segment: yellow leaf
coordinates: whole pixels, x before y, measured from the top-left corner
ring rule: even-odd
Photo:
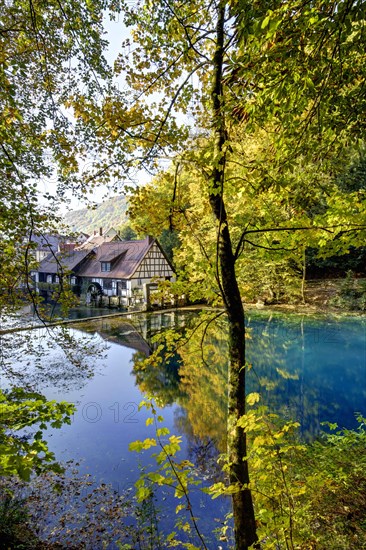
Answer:
[[[247,397],[246,400],[248,404],[249,405],[253,405],[258,402],[259,402],[260,398],[260,394],[256,392],[252,392],[254,393],[250,393]]]

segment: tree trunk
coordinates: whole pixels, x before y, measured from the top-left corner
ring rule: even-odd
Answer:
[[[209,196],[211,208],[218,224],[217,246],[218,270],[217,276],[227,313],[229,326],[229,367],[228,402],[228,456],[230,467],[230,483],[239,483],[242,489],[233,496],[233,507],[236,550],[246,550],[257,541],[254,511],[251,492],[247,487],[249,480],[248,464],[245,458],[247,453],[246,434],[242,428],[237,427],[237,422],[240,417],[245,414],[245,336],[244,311],[235,271],[235,258],[233,253],[223,193],[225,169],[225,147],[226,135],[223,108],[222,81],[224,45],[225,0],[219,5],[217,25],[217,41],[215,54],[213,62],[213,72],[214,76],[212,92],[214,145],[214,165],[209,184]]]
[[[306,304],[305,292],[306,278],[306,249],[304,245],[303,249],[303,253],[302,272],[301,293],[302,297],[302,303],[305,304]]]

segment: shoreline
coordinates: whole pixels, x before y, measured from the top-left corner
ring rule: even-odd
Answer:
[[[302,304],[261,304],[248,302],[244,304],[245,315],[252,314],[269,314],[274,313],[295,315],[318,316],[330,316],[336,318],[347,317],[366,318],[366,311],[361,311],[337,308],[324,304],[312,304],[308,303]],[[0,336],[15,333],[46,328],[54,328],[60,326],[65,326],[84,323],[89,323],[94,320],[109,319],[123,317],[132,321],[131,317],[142,314],[157,315],[155,314],[200,310],[223,310],[223,308],[217,307],[212,307],[202,304],[200,305],[185,306],[155,310],[125,311],[120,311],[112,313],[72,319],[61,319],[49,322],[40,320],[38,324],[33,325],[0,329]]]

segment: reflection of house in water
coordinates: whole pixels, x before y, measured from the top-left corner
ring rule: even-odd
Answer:
[[[189,316],[189,312],[172,311],[168,312],[153,313],[148,315],[133,315],[121,317],[106,317],[94,320],[81,328],[89,332],[97,332],[104,340],[118,344],[142,352],[148,357],[158,344],[152,341],[153,336],[164,330],[172,328],[178,329],[186,326]],[[198,313],[194,312],[195,316]]]
[[[82,326],[81,328],[87,332],[97,332],[105,341],[114,343],[141,352],[148,357],[151,354],[152,348],[148,341],[144,337],[132,324],[119,318],[103,318],[101,319],[93,319],[93,325],[89,321],[86,327]]]
[[[150,342],[155,335],[168,329],[174,329],[178,330],[186,326],[189,323],[190,315],[189,311],[172,310],[174,311],[165,311],[143,315],[133,315],[130,317],[134,325],[141,335],[143,335],[144,339],[149,342],[151,349],[154,349],[155,343]],[[197,311],[192,310],[191,315],[197,315]]]
[[[151,353],[152,349],[149,343],[143,336],[132,324],[125,322],[116,327],[111,327],[108,321],[102,323],[98,333],[107,341],[113,342],[123,346],[129,348],[142,352],[148,357]]]

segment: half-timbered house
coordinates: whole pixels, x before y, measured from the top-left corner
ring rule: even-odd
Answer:
[[[143,240],[126,241],[103,243],[95,250],[96,255],[85,264],[82,270],[84,285],[89,282],[89,288],[95,290],[96,288],[105,295],[125,298],[124,302],[128,304],[135,295],[139,293],[146,298],[146,285],[150,285],[159,280],[171,280],[174,276],[174,270],[157,241],[149,237]]]
[[[159,280],[172,280],[174,276],[174,270],[157,241],[148,236],[146,239],[129,241],[114,240],[97,245],[92,248],[83,246],[77,249],[50,255],[40,263],[38,272],[34,274],[34,279],[39,288],[44,288],[50,285],[59,283],[61,277],[67,277],[71,287],[83,292],[89,300],[94,295],[113,297],[119,297],[120,305],[129,305],[139,297],[139,301],[148,301],[149,292]]]

